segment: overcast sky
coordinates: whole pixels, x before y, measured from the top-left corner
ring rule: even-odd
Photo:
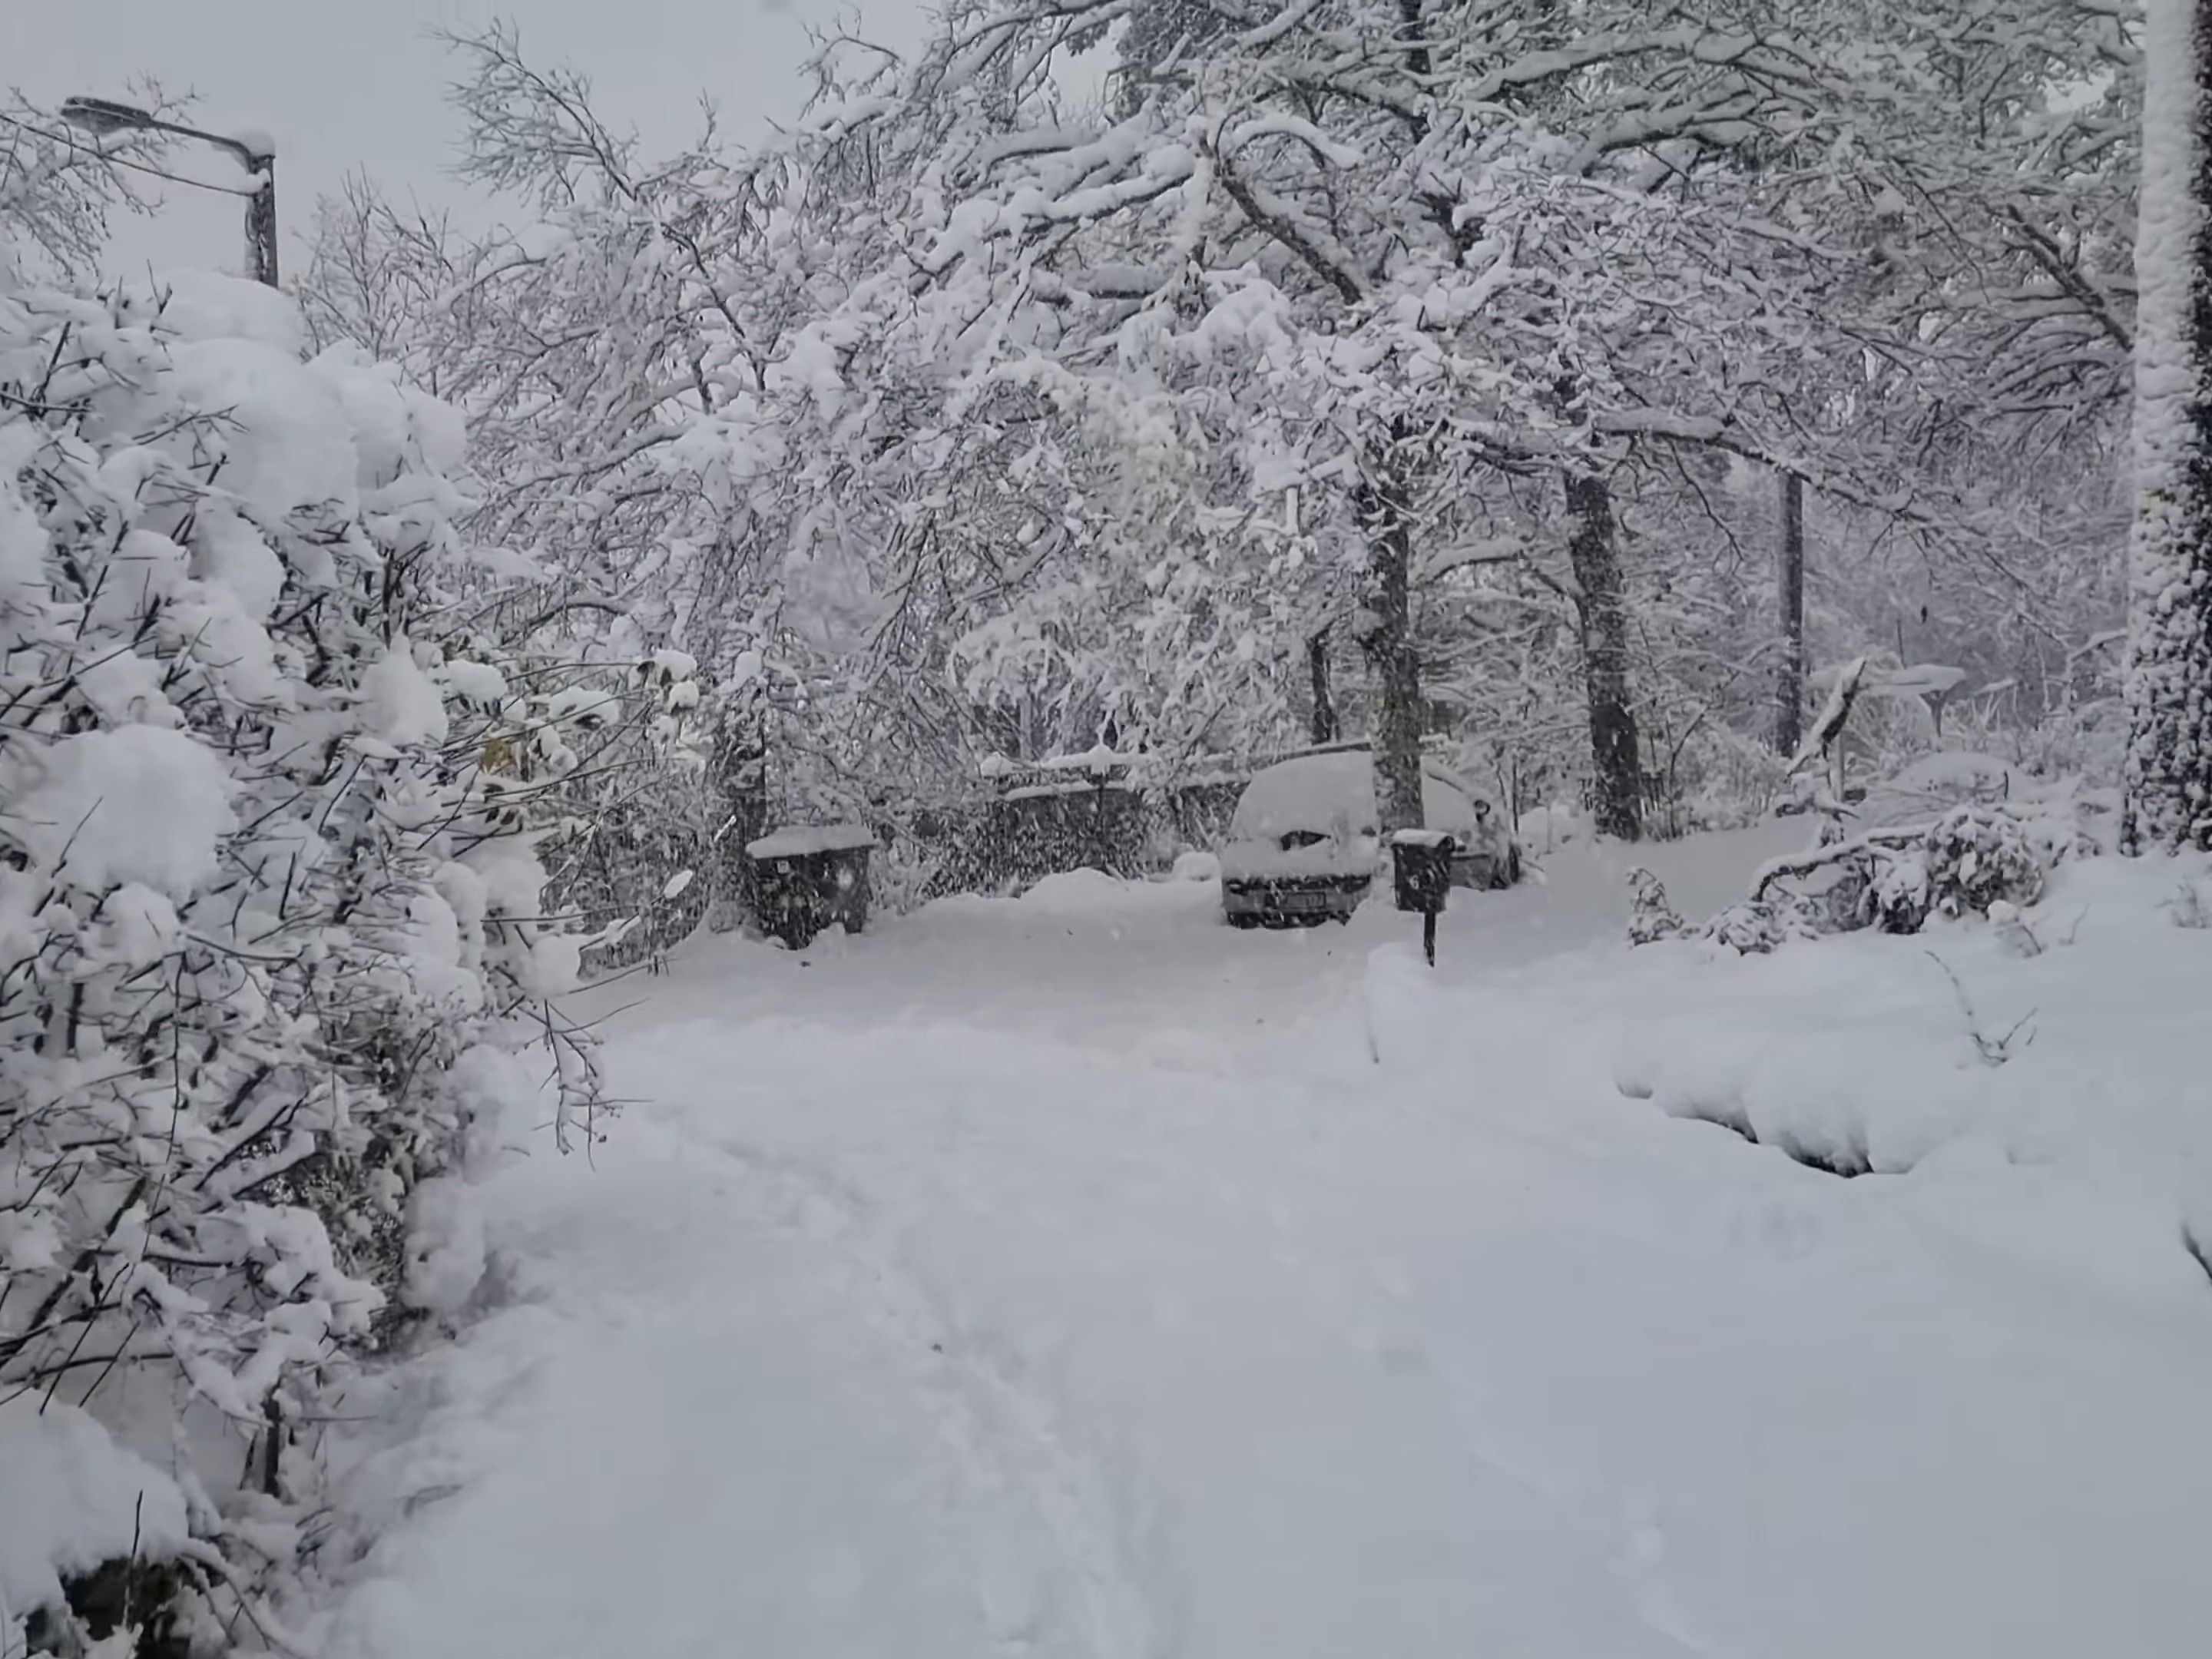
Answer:
[[[678,143],[693,129],[701,92],[716,99],[731,136],[744,138],[798,109],[807,27],[853,18],[867,37],[896,47],[912,44],[926,24],[922,0],[0,0],[7,48],[0,73],[34,102],[49,106],[74,94],[121,95],[134,75],[153,76],[169,93],[197,94],[194,119],[216,130],[264,129],[276,141],[284,268],[297,270],[317,194],[332,192],[349,171],[364,171],[394,191],[448,203],[462,195],[448,174],[458,125],[444,99],[453,66],[430,30],[478,26],[501,16],[519,26],[526,55],[541,62],[567,61],[592,75],[600,114],[618,130],[633,126],[652,144]],[[167,194],[153,219],[118,221],[112,264],[173,264],[241,268],[243,206],[235,198],[147,183]],[[236,183],[241,176],[216,153],[178,154],[179,168]]]

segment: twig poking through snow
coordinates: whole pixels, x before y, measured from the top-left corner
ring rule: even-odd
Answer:
[[[2028,1024],[2038,1011],[2031,1008],[2001,1036],[1992,1037],[1984,1030],[1977,1012],[1960,976],[1932,950],[1924,952],[1939,968],[1952,984],[1971,1036],[1984,1065],[2001,1066],[2014,1056],[2016,1041],[2021,1050],[2033,1043],[2036,1031]]]

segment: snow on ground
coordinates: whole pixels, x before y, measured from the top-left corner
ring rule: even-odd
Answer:
[[[703,935],[679,953],[670,977],[632,974],[594,991],[584,1006],[596,1014],[626,1009],[660,1027],[691,1019],[795,1020],[832,1026],[981,1026],[1138,1060],[1215,1069],[1249,1065],[1254,1050],[1277,1054],[1288,1033],[1341,1034],[1358,1010],[1369,957],[1376,946],[1418,935],[1418,925],[1373,900],[1350,925],[1235,936],[1222,926],[1218,886],[1203,880],[1127,883],[1091,869],[1048,878],[1020,898],[956,896],[876,924],[859,940],[828,934],[797,953]],[[1529,880],[1504,894],[1457,892],[1441,933],[1440,968],[1448,982],[1475,984],[1492,973],[1620,938],[1630,915],[1625,872],[1639,863],[1655,869],[1684,914],[1704,914],[1742,896],[1747,872],[1777,853],[1801,850],[1812,832],[1802,818],[1679,843],[1630,849],[1577,840],[1531,857]]]
[[[637,1101],[589,1164],[538,1156],[483,1189],[507,1294],[455,1345],[363,1388],[343,1492],[377,1540],[326,1620],[331,1659],[606,1654],[1273,1659],[1438,1655],[2179,1658],[2199,1651],[2212,1596],[2201,1547],[2212,1526],[2212,1285],[2182,1243],[2212,1098],[2186,1063],[2212,933],[2177,928],[2154,905],[2169,873],[2110,865],[2075,872],[2030,927],[2074,939],[2021,957],[1986,927],[1811,945],[1743,963],[1685,945],[1626,953],[1618,853],[1570,843],[1538,886],[1473,896],[1446,919],[1438,972],[1420,967],[1407,919],[1370,908],[1347,928],[1257,935],[1218,926],[1204,884],[1061,877],[1024,901],[955,901],[801,954],[710,940],[665,978],[605,988],[616,1083]],[[1802,823],[1649,851],[1685,911],[1717,905]],[[1992,1030],[2036,1006],[2036,1040],[1991,1066],[1926,946],[1942,956]],[[1843,1180],[1777,1151],[1794,1136],[1904,1172]],[[1681,1114],[1740,1121],[1764,1146]]]

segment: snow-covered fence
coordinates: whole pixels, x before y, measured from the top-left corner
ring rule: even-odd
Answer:
[[[900,871],[878,896],[894,908],[958,893],[997,893],[1025,886],[1048,875],[1088,866],[1132,878],[1167,868],[1181,851],[1215,848],[1224,833],[1243,781],[1230,779],[1146,790],[1115,781],[1020,787],[1000,798],[921,810],[890,832],[884,854]],[[742,844],[709,823],[708,811],[672,813],[666,802],[617,805],[542,845],[549,875],[545,912],[567,917],[597,940],[583,952],[586,971],[599,975],[656,960],[690,937],[720,905],[749,923],[758,921],[750,880],[742,872]]]
[[[1027,785],[987,802],[923,813],[915,822],[912,838],[936,865],[923,892],[932,897],[961,892],[994,892],[1027,884],[1051,874],[1087,867],[1131,878],[1166,868],[1180,851],[1213,849],[1224,836],[1243,780],[1218,779],[1146,789],[1120,780]]]

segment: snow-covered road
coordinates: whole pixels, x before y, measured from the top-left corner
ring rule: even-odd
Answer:
[[[332,1616],[332,1659],[554,1659],[572,1655],[1260,1659],[1480,1656],[2182,1659],[2212,1616],[2202,1541],[2212,1533],[2212,1297],[2179,1249],[2115,1296],[1930,1224],[1875,1181],[1845,1182],[1624,1097],[1613,1085],[1609,1014],[1576,1001],[1599,957],[1540,956],[1612,925],[1555,886],[1486,901],[1449,920],[1444,976],[1425,978],[1387,915],[1310,936],[1239,935],[1210,924],[1202,895],[1158,887],[1116,896],[1068,884],[1055,902],[944,906],[799,961],[729,944],[708,947],[615,1024],[617,1087],[637,1101],[589,1165],[539,1157],[484,1189],[511,1297],[459,1343],[363,1397],[410,1434],[361,1459],[348,1496],[384,1534]]]

